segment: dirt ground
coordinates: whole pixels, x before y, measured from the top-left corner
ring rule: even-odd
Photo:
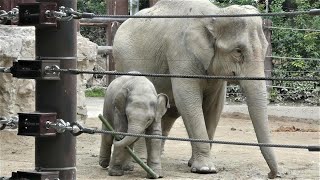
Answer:
[[[213,145],[212,152],[218,173],[216,174],[197,174],[191,173],[187,163],[191,153],[190,143],[185,142],[171,141],[167,141],[164,154],[162,158],[162,163],[164,179],[238,179],[267,179],[268,167],[262,156],[258,147],[223,145],[217,144]],[[102,169],[98,164],[98,159],[100,139],[100,135],[96,134],[92,135],[83,135],[77,137],[77,179],[82,180],[86,180],[93,179],[97,180],[108,179],[145,179],[146,173],[137,164],[134,171],[126,172],[124,176],[120,177],[114,177],[108,176],[106,169]],[[0,176],[10,176],[12,171],[23,170],[32,170],[34,166],[34,137],[24,137],[16,135],[17,131],[4,130],[0,132]],[[275,150],[282,175],[282,179],[301,179],[305,180],[309,179],[316,180],[320,179],[320,152],[310,152],[304,149],[298,149],[276,148]],[[309,145],[319,145],[320,141],[320,127],[319,122],[313,122],[315,123],[294,121],[284,118],[276,118],[272,117],[270,121],[273,143],[286,144]],[[217,129],[215,140],[237,141],[244,142],[256,142],[256,139],[252,124],[248,117],[237,114],[224,115]],[[171,132],[170,136],[175,137],[187,137],[183,122],[179,119],[175,124]],[[86,127],[100,127],[100,121],[96,118],[89,118],[86,123]]]

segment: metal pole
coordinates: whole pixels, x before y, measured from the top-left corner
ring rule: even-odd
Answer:
[[[149,6],[151,7],[155,4],[156,4],[158,0],[149,0]]]
[[[59,178],[63,180],[71,180],[76,179],[76,159],[75,155],[76,151],[76,138],[69,133],[65,133],[61,134],[58,134],[54,137],[47,138],[39,137],[35,137],[35,171],[59,171]],[[43,112],[57,112],[57,118],[60,118],[68,122],[74,122],[76,119],[77,92],[76,91],[76,76],[61,74],[61,80],[57,81],[48,81],[36,80],[36,111]],[[77,31],[76,21],[70,21],[68,22],[59,22],[58,29],[52,29],[48,28],[40,29],[36,28],[36,56],[47,57],[67,57],[69,58],[61,58],[61,68],[76,68],[76,56],[77,48],[76,29]],[[57,5],[76,9],[76,0],[59,0]],[[45,2],[48,0],[37,0],[41,2]]]
[[[265,4],[266,8],[265,11],[267,14],[269,11],[269,0],[265,0]]]
[[[128,15],[128,1],[126,0],[106,0],[107,8],[109,16],[110,15]],[[116,22],[112,22],[114,23],[109,23],[107,30],[107,44],[108,46],[112,46],[115,33],[118,27],[117,26]],[[113,57],[111,53],[109,56],[108,54],[109,59],[109,63],[108,66],[109,66],[108,70],[110,71],[114,71],[115,69],[115,62]],[[110,82],[116,77],[109,75],[108,77],[108,84],[112,83]]]

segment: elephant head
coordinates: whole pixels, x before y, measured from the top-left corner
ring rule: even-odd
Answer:
[[[204,19],[200,21],[186,31],[184,36],[185,44],[189,52],[199,60],[209,75],[226,76],[251,77],[259,76],[260,77],[264,77],[264,60],[268,44],[263,32],[262,23],[262,19],[259,17],[235,17],[233,18],[222,18]],[[241,81],[230,81],[234,83],[239,83],[243,91],[246,95],[251,118],[255,121],[265,121],[267,118],[266,108],[267,104],[266,81],[253,81],[243,80]],[[220,14],[232,14],[259,13],[253,6],[242,6],[235,5],[220,9]],[[259,129],[258,131],[264,131],[266,130]]]
[[[149,93],[144,93],[143,91],[137,92],[124,88],[120,92],[115,99],[115,108],[121,113],[125,113],[128,123],[128,128],[127,132],[135,134],[143,134],[148,127],[153,126],[160,126],[156,129],[161,129],[161,118],[166,112],[169,107],[169,99],[166,95],[161,93],[157,95]],[[126,136],[121,140],[114,143],[114,145],[120,147],[124,147],[130,145],[135,142],[139,138],[130,136]]]
[[[263,32],[262,25],[262,19],[259,17],[234,17],[232,18],[208,18],[200,20],[192,25],[185,31],[184,38],[185,45],[190,53],[200,61],[206,71],[211,75],[236,76],[264,76],[264,59],[268,44]],[[242,6],[235,5],[220,9],[219,14],[230,14],[259,13],[253,6]]]

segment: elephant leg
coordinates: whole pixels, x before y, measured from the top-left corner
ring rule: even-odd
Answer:
[[[203,81],[198,79],[172,79],[172,85],[175,103],[179,111],[180,112],[190,138],[201,139],[208,139],[208,134],[206,128],[202,106],[203,94],[202,88],[203,86]],[[216,169],[213,163],[210,152],[210,145],[206,143],[200,143],[192,142],[192,155],[193,161],[191,167],[191,171],[197,173],[216,173]]]
[[[157,174],[158,178],[163,177],[162,173],[161,158],[161,140],[159,139],[152,139],[148,138],[146,139],[147,151],[147,155],[148,153],[147,160],[147,165]],[[162,134],[161,129],[161,123],[159,122],[153,122],[149,128],[147,129],[146,134],[151,135],[160,135]],[[150,177],[149,177],[147,178],[152,178]]]
[[[213,140],[217,125],[218,125],[225,101],[226,95],[226,82],[224,81],[219,80],[215,80],[210,84],[214,84],[209,88],[211,90],[208,92],[204,102],[204,111],[205,121],[209,139]],[[212,144],[209,145],[212,147]]]
[[[176,120],[180,115],[176,107],[170,107],[167,111],[165,115],[162,118],[161,124],[162,130],[162,135],[164,136],[168,136],[171,129],[173,125]],[[161,150],[162,154],[164,152],[165,140],[162,140]]]
[[[209,84],[207,89],[210,89],[204,93],[204,98],[203,106],[204,114],[206,129],[208,134],[209,140],[213,140],[217,125],[218,125],[223,108],[225,100],[226,92],[226,82],[217,80],[212,80]],[[193,155],[188,162],[188,166],[191,166],[193,162]],[[212,144],[210,144],[210,148],[212,148]]]
[[[121,147],[116,147],[115,145],[112,155],[108,172],[110,176],[120,176],[124,175],[123,165],[126,159],[126,152],[125,148]]]
[[[127,150],[125,150],[124,155],[124,163],[122,167],[123,170],[126,171],[133,171],[134,169],[133,159],[130,155]],[[132,149],[133,149],[133,145],[128,146]]]
[[[146,143],[145,138],[139,138],[138,141],[135,142],[133,148],[134,146],[134,151],[135,153],[142,161],[146,162],[147,158]]]
[[[111,135],[103,134],[101,136],[101,142],[99,158],[99,165],[104,168],[107,168],[109,165],[111,154],[111,150],[113,142],[113,137]],[[106,130],[106,127],[104,126],[101,127],[103,128],[101,129]]]
[[[114,146],[110,163],[110,166],[108,171],[110,176],[122,176],[124,173],[124,169],[127,169],[124,166],[128,160],[129,156],[129,155],[125,147]],[[126,118],[118,109],[115,109],[114,114],[114,119],[113,123],[114,129],[116,132],[127,132],[128,128],[128,126]]]

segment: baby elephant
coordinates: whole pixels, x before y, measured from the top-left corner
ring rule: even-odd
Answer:
[[[116,131],[121,132],[125,132],[138,134],[161,135],[161,119],[169,106],[169,101],[167,95],[157,93],[152,83],[146,78],[146,77],[122,76],[115,79],[107,88],[105,97],[103,114],[106,119],[110,122]],[[136,137],[127,136],[119,141],[113,141],[112,135],[102,135],[99,161],[99,165],[105,168],[109,165],[109,175],[114,176],[119,176],[123,175],[125,170],[133,170],[132,159],[124,147],[129,146],[132,148],[134,142],[139,139]],[[161,140],[157,139],[150,139],[146,138],[147,154],[147,163],[150,168],[154,170],[158,177],[162,177],[161,160]],[[114,145],[112,156],[110,162],[111,149],[113,143]]]

